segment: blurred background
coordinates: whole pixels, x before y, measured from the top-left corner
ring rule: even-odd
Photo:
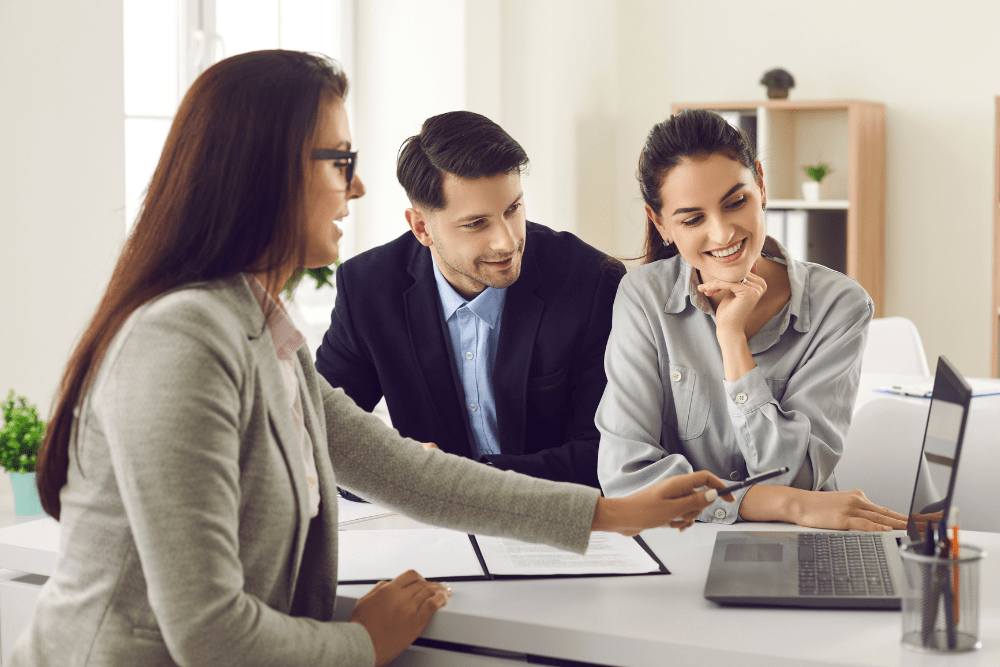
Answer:
[[[990,0],[959,0],[947,4],[925,0],[839,0],[833,4],[783,0],[692,2],[688,0],[130,0],[0,0],[0,381],[0,391],[13,387],[47,414],[68,356],[95,307],[135,216],[179,99],[200,71],[222,57],[266,47],[319,51],[340,60],[350,80],[348,109],[367,196],[353,203],[340,249],[344,259],[407,232],[403,211],[409,205],[394,176],[396,151],[429,115],[457,109],[477,110],[499,123],[526,149],[532,164],[523,182],[529,219],[576,234],[604,251],[622,257],[637,255],[644,231],[644,217],[634,174],[644,136],[677,103],[767,100],[762,73],[781,66],[796,77],[790,100],[869,100],[886,105],[885,315],[902,315],[916,322],[930,360],[944,353],[969,377],[990,375],[993,261],[994,100],[1000,93],[1000,62],[995,35],[1000,5]],[[303,294],[295,296],[322,326],[332,303],[330,294]]]

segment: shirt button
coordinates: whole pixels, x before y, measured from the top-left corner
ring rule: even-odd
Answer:
[[[741,477],[739,473],[735,471],[730,474],[730,479],[734,481],[738,481]]]
[[[473,403],[469,405],[469,409],[474,412],[475,411],[478,409],[477,405],[474,403]]]
[[[735,400],[736,403],[741,405],[746,403],[748,399],[748,394],[741,392],[736,395]]]
[[[677,382],[681,380],[682,376],[680,372],[678,371],[673,371],[670,376],[673,381]]]
[[[474,355],[472,352],[466,352],[466,358],[470,360],[473,359]]]
[[[724,509],[718,508],[720,509],[715,510],[714,516],[718,519],[722,519],[726,518],[726,512]]]

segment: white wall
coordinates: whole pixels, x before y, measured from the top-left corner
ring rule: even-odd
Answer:
[[[352,205],[352,215],[343,222],[354,226],[355,252],[388,242],[409,229],[403,214],[409,203],[395,176],[395,164],[399,147],[406,138],[418,133],[424,119],[443,112],[465,108],[465,0],[362,0],[355,4],[355,72],[349,72],[355,115],[353,131],[354,143],[360,151],[358,171],[367,187],[367,195]]]
[[[691,2],[680,0],[504,0],[500,11],[503,39],[501,53],[502,118],[496,119],[525,147],[533,163],[525,188],[530,218],[577,234],[608,252],[628,257],[638,253],[644,232],[644,217],[634,177],[638,155],[648,128],[669,114],[671,102],[766,99],[758,80],[764,71],[780,65],[797,77],[793,99],[869,99],[887,106],[886,315],[904,315],[917,323],[933,368],[935,357],[945,353],[970,377],[989,374],[992,192],[993,100],[1000,92],[1000,61],[994,31],[1000,23],[1000,4],[989,0],[962,0],[946,5],[928,0],[845,0],[820,5],[793,0]]]
[[[0,283],[3,293],[0,320],[0,401],[11,387],[37,404],[46,416],[72,348],[104,291],[125,231],[122,0],[92,0],[85,3],[63,2],[55,12],[50,4],[33,0],[3,0],[0,4],[0,216]]]

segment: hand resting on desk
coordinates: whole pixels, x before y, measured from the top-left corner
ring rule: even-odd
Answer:
[[[861,490],[841,491],[812,491],[789,487],[758,484],[748,490],[740,507],[740,518],[751,521],[790,521],[800,526],[831,529],[876,532],[907,528],[906,516],[871,502]]]
[[[371,638],[378,666],[385,665],[400,654],[420,635],[435,612],[446,604],[452,592],[445,584],[427,581],[412,569],[390,581],[381,581],[359,599],[349,619],[365,628]]]

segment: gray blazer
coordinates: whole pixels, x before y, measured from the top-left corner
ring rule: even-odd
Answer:
[[[264,316],[242,275],[226,280],[189,286],[156,299],[133,314],[109,348],[94,384],[77,410],[77,436],[70,449],[68,480],[61,493],[61,546],[55,572],[43,589],[33,620],[15,647],[11,665],[309,665],[370,665],[375,661],[371,642],[362,625],[332,622],[337,581],[337,483],[380,504],[430,524],[542,542],[577,552],[585,551],[598,491],[500,471],[405,440],[317,375],[305,347],[299,351],[298,373],[307,427],[313,441],[322,499],[319,515],[310,521],[304,467],[276,356]]]

